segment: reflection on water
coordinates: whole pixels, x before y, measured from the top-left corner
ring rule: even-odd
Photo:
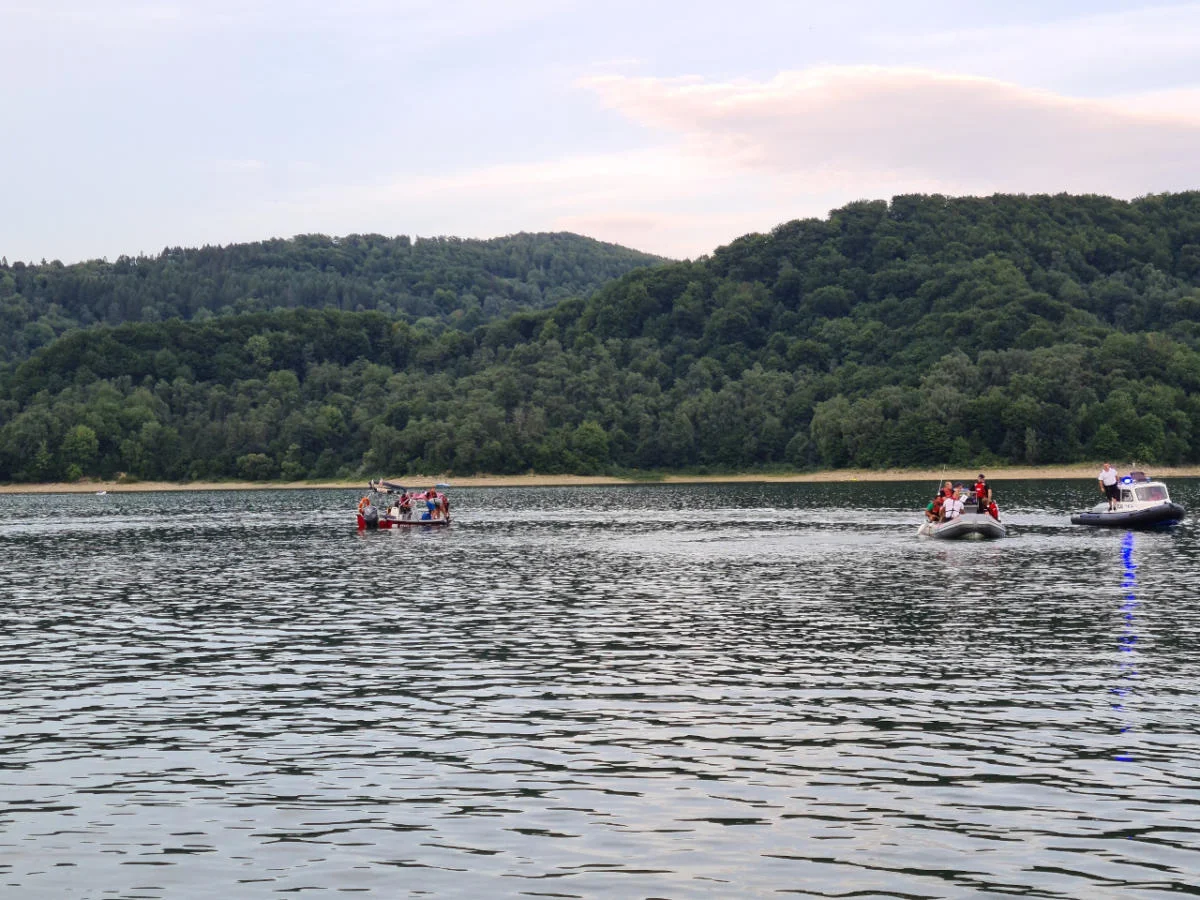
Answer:
[[[1136,587],[1136,564],[1134,560],[1135,534],[1131,531],[1126,532],[1122,541],[1121,550],[1124,571],[1121,584],[1124,594],[1121,606],[1124,623],[1118,641],[1118,669],[1117,686],[1113,691],[1115,696],[1114,709],[1123,711],[1134,689],[1136,676],[1136,647],[1137,637],[1134,620],[1134,612],[1137,604]],[[1114,756],[1119,761],[1132,761],[1133,755],[1128,749]],[[1120,735],[1128,735],[1131,730],[1130,724],[1123,724],[1119,731]]]
[[[456,522],[448,529],[356,534],[350,491],[0,497],[0,897],[253,897],[310,890],[446,897],[976,896],[1125,897],[1194,889],[1198,853],[1200,614],[1188,591],[1198,561],[1194,527],[1135,535],[1070,526],[1069,512],[1094,503],[1094,483],[994,483],[1010,538],[959,545],[915,539],[929,484],[763,485],[455,491]],[[1194,509],[1200,483],[1171,483],[1173,495]]]

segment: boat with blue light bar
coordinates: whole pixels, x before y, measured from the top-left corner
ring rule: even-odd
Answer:
[[[1078,525],[1132,529],[1165,528],[1178,524],[1185,517],[1186,509],[1181,505],[1172,501],[1164,483],[1148,478],[1143,472],[1135,471],[1119,480],[1120,495],[1114,509],[1110,509],[1107,501],[1098,504],[1087,511],[1072,515],[1071,522]]]

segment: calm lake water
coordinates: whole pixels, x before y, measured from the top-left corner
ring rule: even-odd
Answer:
[[[1095,481],[994,483],[1010,534],[1004,541],[953,544],[914,537],[934,484],[742,485],[456,490],[451,528],[357,534],[350,490],[0,496],[0,896],[24,898],[244,898],[305,892],[432,897],[730,898],[787,895],[830,897],[1144,897],[1200,892],[1200,531],[1189,521],[1169,533],[1106,532],[1069,525],[1069,513],[1099,500]],[[1200,510],[1200,481],[1172,481],[1173,498]]]

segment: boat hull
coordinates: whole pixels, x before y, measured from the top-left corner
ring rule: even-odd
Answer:
[[[368,522],[360,513],[357,517],[357,530],[384,530],[396,528],[404,528],[412,526],[446,526],[450,525],[450,520],[445,518],[433,519],[394,519],[382,517],[374,522]]]
[[[918,536],[949,540],[982,540],[1002,538],[1006,536],[1006,527],[991,515],[976,513],[965,513],[952,520],[941,523],[926,523],[918,529]]]
[[[1174,502],[1169,502],[1139,509],[1108,511],[1089,511],[1072,515],[1071,520],[1072,524],[1111,528],[1134,529],[1165,528],[1175,525],[1184,518],[1186,512],[1184,507]]]

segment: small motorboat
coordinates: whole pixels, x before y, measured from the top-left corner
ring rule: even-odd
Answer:
[[[1171,501],[1165,484],[1148,478],[1143,472],[1135,471],[1119,480],[1120,498],[1114,509],[1110,509],[1107,501],[1098,504],[1089,510],[1072,515],[1071,524],[1129,529],[1166,528],[1177,524],[1184,518],[1186,511],[1182,505]]]
[[[951,540],[977,540],[1002,538],[1006,536],[1006,528],[997,518],[986,512],[980,512],[973,499],[964,505],[962,513],[954,518],[943,522],[927,522],[918,529],[917,536]]]
[[[368,481],[368,495],[361,499],[357,512],[357,527],[359,531],[404,528],[412,526],[431,527],[441,527],[450,525],[449,502],[439,491],[410,491],[402,485],[386,481]],[[389,503],[388,495],[396,495]]]

